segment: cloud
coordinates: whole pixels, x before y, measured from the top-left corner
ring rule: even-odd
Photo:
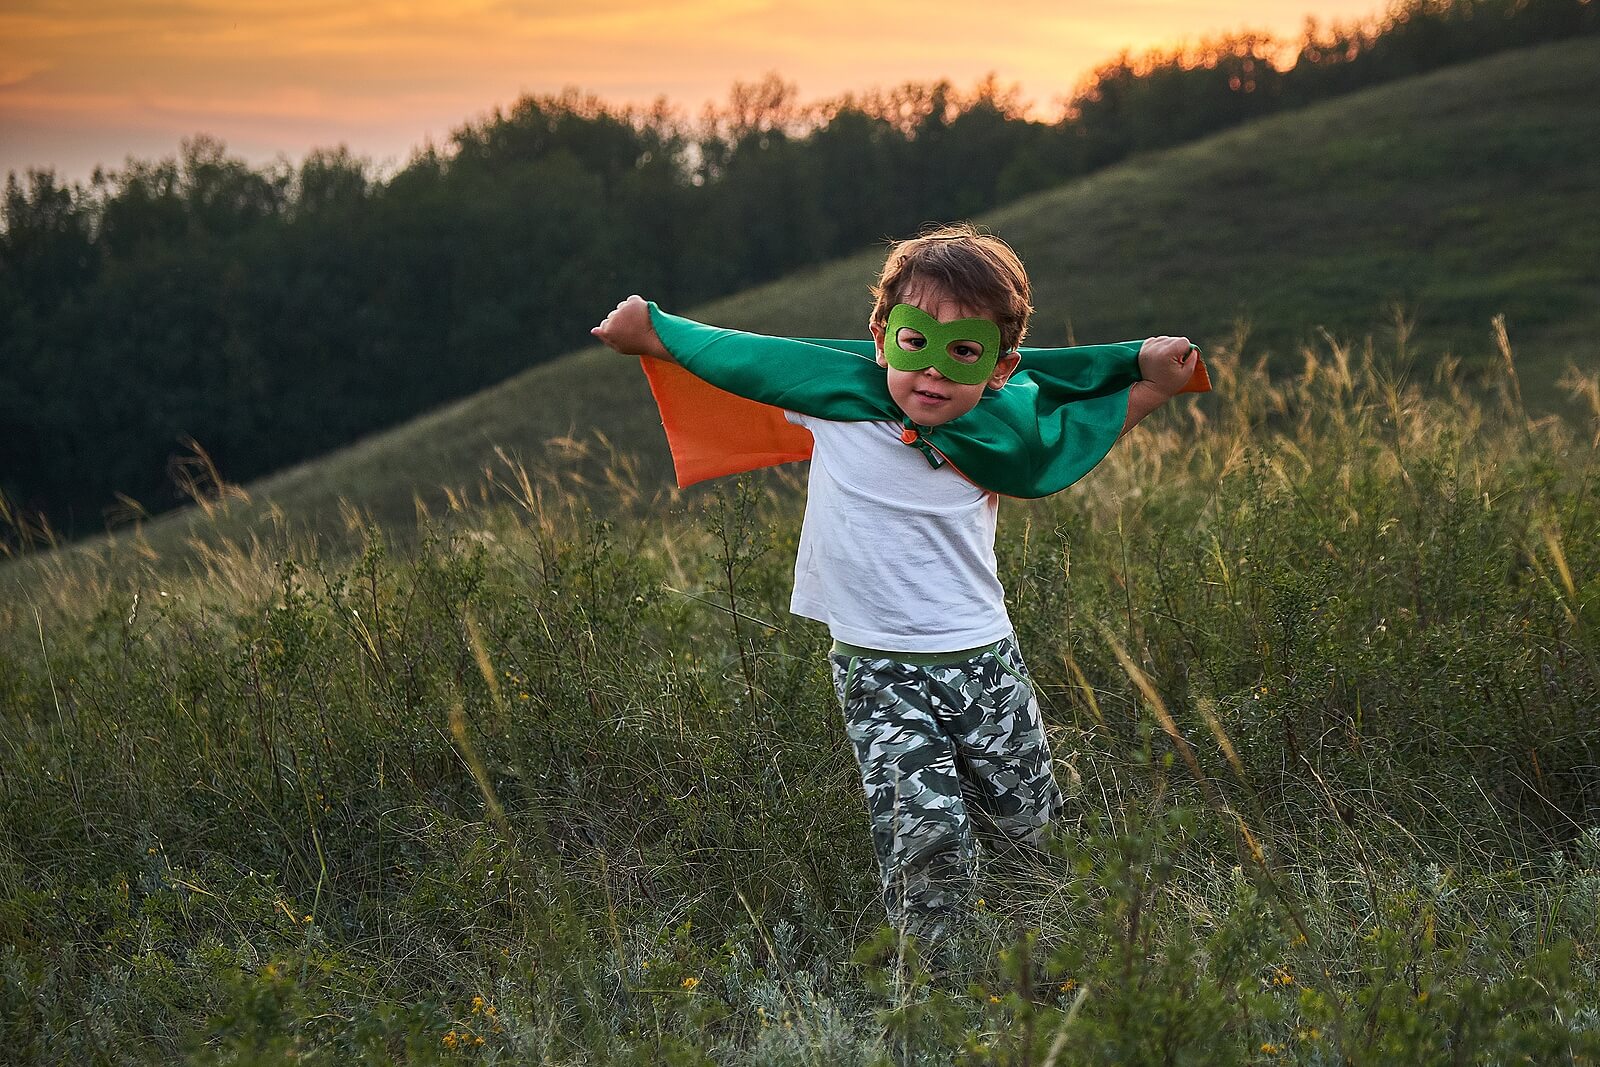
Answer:
[[[143,131],[169,121],[175,137],[205,123],[224,139],[265,122],[286,131],[303,121],[308,135],[334,121],[361,138],[363,126],[417,143],[425,130],[444,131],[527,92],[544,94],[572,85],[614,101],[644,103],[664,93],[692,113],[707,99],[723,99],[733,80],[755,80],[772,70],[797,83],[807,99],[946,76],[963,85],[991,71],[1037,101],[1067,94],[1086,72],[1125,48],[1140,49],[1252,26],[1259,0],[1032,0],[972,5],[969,0],[922,0],[912,22],[902,8],[839,0],[685,0],[674,6],[654,0],[376,0],[6,0],[0,15],[0,168],[19,165],[12,131],[35,128],[29,117],[44,115],[87,136],[105,137],[118,120]],[[1268,5],[1276,21],[1261,27],[1296,34],[1308,9],[1324,18],[1373,14],[1384,0],[1302,0],[1308,6]],[[373,141],[372,150],[393,154],[404,146]],[[119,156],[123,146],[108,142],[106,155]]]

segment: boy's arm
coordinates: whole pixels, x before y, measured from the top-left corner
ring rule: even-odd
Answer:
[[[650,316],[650,302],[635,294],[621,302],[590,333],[608,346],[625,355],[647,356],[672,362],[679,362],[670,350],[663,344]],[[767,341],[793,342],[822,347],[871,360],[875,353],[875,344],[871,339],[849,340],[810,338],[763,338]]]
[[[972,413],[930,432],[930,440],[967,477],[983,487],[1007,495],[1030,498],[1046,496],[1068,487],[1098,465],[1128,428],[1177,391],[1209,389],[1201,361],[1184,339],[1155,339],[1056,349],[1021,349],[1022,365],[1003,389],[989,393]],[[1161,366],[1161,355],[1172,361],[1171,342],[1178,342],[1177,366]]]
[[[1185,337],[1160,336],[1147,339],[1141,346],[1138,357],[1141,379],[1130,387],[1127,415],[1120,435],[1125,434],[1150,413],[1187,387],[1199,364],[1198,349]]]
[[[713,327],[665,312],[635,295],[621,303],[590,333],[618,352],[640,356],[671,450],[680,488],[708,478],[809,458],[813,446],[810,431],[787,421],[786,410],[837,421],[866,421],[893,418],[895,410],[887,391],[884,373],[871,356],[873,342],[813,341],[769,336]]]
[[[662,311],[657,305],[646,303],[655,338],[679,366],[696,377],[738,397],[790,411],[836,421],[867,421],[899,418],[888,392],[885,374],[875,361],[846,342],[818,342],[746,332],[711,326]]]

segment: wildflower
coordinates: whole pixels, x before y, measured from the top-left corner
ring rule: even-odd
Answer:
[[[1292,975],[1286,970],[1278,968],[1272,979],[1272,985],[1277,986],[1286,987],[1294,985],[1295,981]]]
[[[306,924],[311,924],[313,921],[313,915],[309,914],[305,914],[302,921]]]
[[[991,994],[988,998],[990,1004],[998,1005],[1000,1002],[1000,998],[996,995]]]
[[[1078,983],[1073,978],[1069,978],[1059,985],[1059,991],[1063,993],[1072,993],[1077,987]]]
[[[484,1038],[480,1035],[475,1035],[473,1041],[474,1045],[479,1046],[484,1045]]]
[[[1267,1042],[1260,1045],[1260,1052],[1267,1055],[1276,1055],[1281,1052],[1281,1048],[1273,1043]]]
[[[460,1042],[461,1038],[453,1028],[443,1036],[442,1042],[445,1047],[451,1049],[457,1048]]]
[[[681,983],[682,988],[689,990],[695,989],[699,983],[699,978],[692,976],[684,978]]]
[[[985,899],[980,897],[976,900],[975,904],[976,910],[982,911],[986,909],[987,905]]]
[[[471,1010],[473,1014],[477,1014],[483,1011],[485,1004],[483,997],[480,994],[473,997],[471,1004]]]

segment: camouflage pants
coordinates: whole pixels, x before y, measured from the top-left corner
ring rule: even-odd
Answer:
[[[1010,843],[1034,845],[1062,804],[1035,694],[1013,637],[1008,637],[967,661],[922,667],[889,659],[834,653],[830,658],[834,683],[861,772],[890,923],[927,941],[943,938],[951,912],[972,894],[976,853],[973,822]]]

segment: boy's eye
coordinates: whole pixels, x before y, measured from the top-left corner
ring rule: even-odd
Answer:
[[[983,346],[975,341],[953,341],[948,348],[949,355],[958,362],[968,364],[977,362],[983,356]]]
[[[926,339],[921,333],[908,327],[901,327],[896,333],[896,343],[902,350],[911,351],[921,351],[926,345]]]

